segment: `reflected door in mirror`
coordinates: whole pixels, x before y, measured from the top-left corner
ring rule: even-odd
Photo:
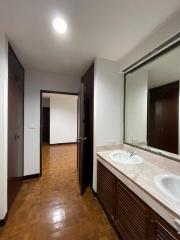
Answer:
[[[149,103],[148,130],[148,145],[152,147],[177,154],[178,154],[178,120],[179,98],[179,81],[173,83],[167,84],[159,87],[153,88],[149,90],[149,98],[148,105]]]

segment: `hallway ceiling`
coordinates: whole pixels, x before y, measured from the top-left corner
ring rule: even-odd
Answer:
[[[10,0],[0,0],[0,29],[5,31],[18,56],[26,69],[32,70],[47,71],[71,75],[80,76],[95,57],[99,57],[117,61],[135,47],[154,30],[176,12],[180,7],[180,0],[135,0],[137,1],[129,0],[18,0],[14,1]],[[68,25],[68,32],[64,35],[59,35],[52,29],[52,21],[57,15],[65,19]]]

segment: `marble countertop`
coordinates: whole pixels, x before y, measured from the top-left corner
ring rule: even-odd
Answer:
[[[176,202],[165,195],[157,188],[154,181],[154,177],[160,174],[165,174],[169,173],[176,174],[180,175],[180,168],[177,168],[177,163],[172,162],[172,164],[171,168],[168,167],[169,163],[165,164],[165,159],[159,159],[159,163],[155,155],[156,160],[152,159],[154,154],[148,153],[150,155],[145,154],[141,149],[136,153],[144,159],[144,163],[137,165],[126,165],[118,163],[113,162],[109,155],[113,151],[128,148],[123,146],[117,149],[97,152],[97,156],[100,157],[101,163],[105,165],[110,170],[123,182],[144,201],[155,211],[160,215],[175,228],[177,229],[174,220],[176,219],[180,219],[180,203]],[[168,159],[167,161],[173,161]],[[127,179],[129,181],[129,185],[128,183]]]

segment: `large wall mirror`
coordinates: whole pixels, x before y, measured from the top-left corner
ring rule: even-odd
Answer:
[[[125,74],[125,134],[124,132],[125,143],[140,147],[161,154],[171,156],[174,158],[179,158],[178,154],[180,154],[180,113],[179,109],[180,95],[180,52],[180,45],[176,44],[176,46],[172,47],[144,63],[133,70]]]

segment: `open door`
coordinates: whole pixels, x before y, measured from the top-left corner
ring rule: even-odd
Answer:
[[[78,146],[78,164],[79,178],[80,190],[80,194],[83,195],[88,185],[88,177],[87,179],[88,174],[88,170],[87,147],[87,134],[86,136],[87,130],[87,120],[86,122],[87,114],[87,96],[84,83],[81,83],[80,94],[78,102],[79,112],[78,117],[79,115],[78,123],[79,121],[78,136],[77,140]]]
[[[93,63],[83,76],[81,80],[80,95],[79,93],[78,104],[78,136],[77,140],[78,146],[78,170],[79,176],[80,192],[82,196],[88,186],[92,187],[93,177],[93,163],[94,143],[93,145],[94,137],[94,131],[93,133],[94,125],[94,65]]]
[[[43,120],[42,126],[43,128],[42,133],[43,143],[48,143],[49,145],[50,139],[50,108],[48,107],[44,107],[42,108]]]

